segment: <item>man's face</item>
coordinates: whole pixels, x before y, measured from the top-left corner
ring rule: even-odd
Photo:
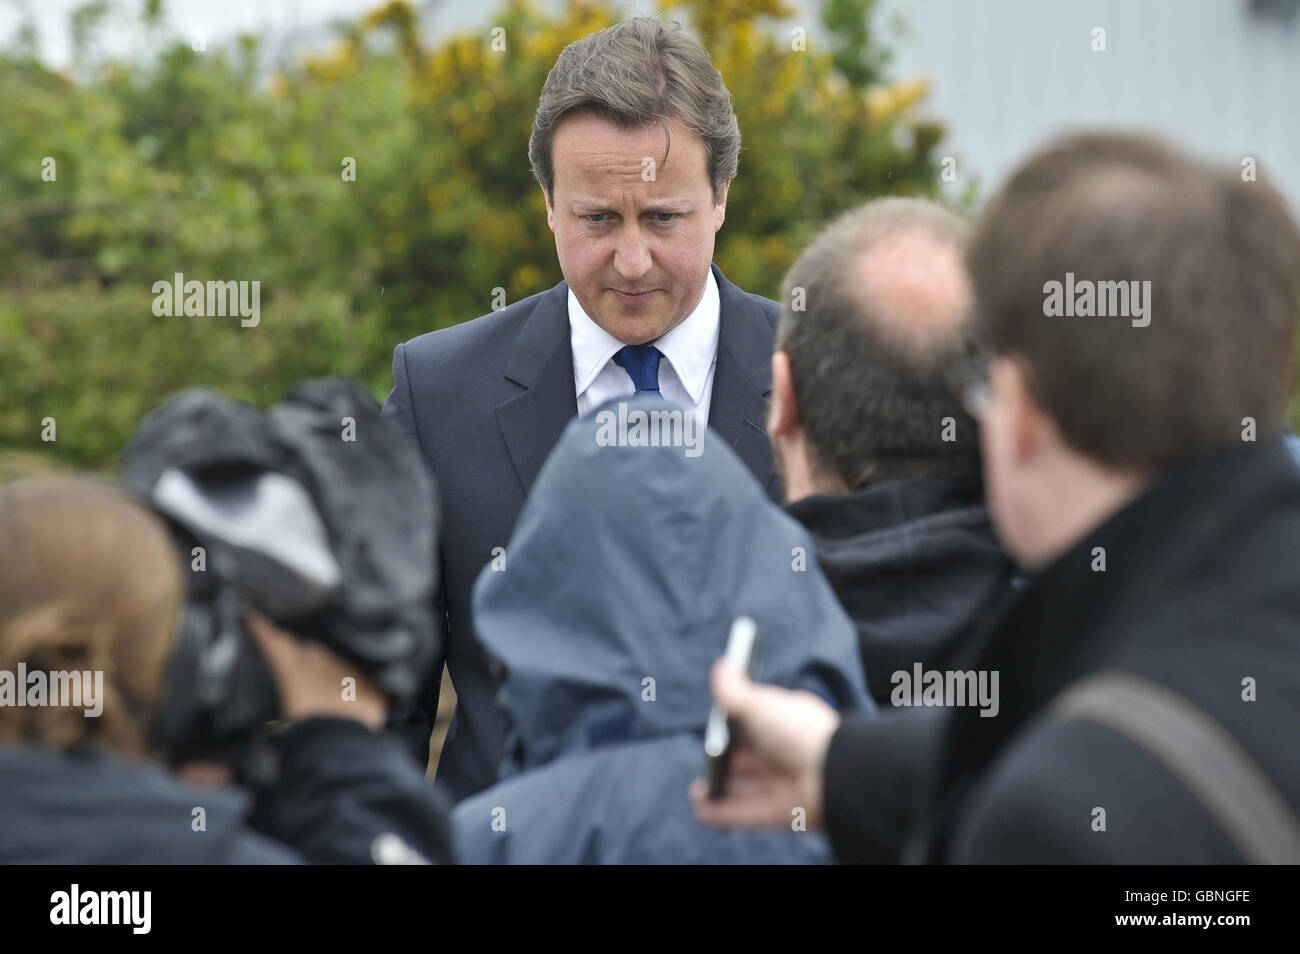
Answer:
[[[665,161],[665,132],[662,124],[624,129],[588,113],[567,117],[558,128],[552,145],[553,195],[547,198],[548,224],[553,232],[562,273],[587,314],[601,327],[625,344],[643,344],[657,339],[686,318],[700,301],[713,254],[714,236],[725,220],[726,183],[720,204],[714,205],[703,139],[676,121],[670,122],[671,144]]]

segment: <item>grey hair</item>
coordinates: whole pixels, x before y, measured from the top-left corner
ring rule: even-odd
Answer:
[[[705,50],[674,21],[671,29],[653,18],[636,17],[578,39],[563,50],[547,76],[539,101],[527,151],[534,176],[549,195],[553,194],[554,176],[552,145],[556,130],[564,118],[579,111],[593,114],[627,128],[662,123],[667,134],[669,120],[676,119],[699,135],[705,144],[708,173],[715,203],[721,201],[723,184],[733,179],[737,173],[741,136],[729,91]]]

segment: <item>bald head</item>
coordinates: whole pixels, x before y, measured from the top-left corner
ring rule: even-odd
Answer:
[[[857,251],[848,268],[843,296],[850,301],[858,299],[857,319],[873,326],[875,333],[921,364],[936,358],[963,335],[972,312],[973,292],[964,264],[962,247],[952,237],[919,227],[905,228],[875,239]]]
[[[972,351],[973,290],[963,261],[968,228],[962,220],[933,202],[916,199],[890,198],[874,201],[841,216],[812,242],[787,273],[777,340],[777,365],[788,362],[792,400],[815,470],[849,490],[886,480],[920,475],[978,479],[979,463],[976,428],[951,391],[951,369]]]

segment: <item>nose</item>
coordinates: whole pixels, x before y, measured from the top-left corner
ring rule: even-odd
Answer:
[[[621,279],[630,284],[635,284],[650,271],[652,264],[649,244],[646,240],[638,223],[634,222],[625,225],[621,230],[616,240],[614,266]]]

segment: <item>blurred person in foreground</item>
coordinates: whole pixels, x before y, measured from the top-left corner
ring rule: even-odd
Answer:
[[[0,811],[0,862],[123,863],[421,862],[450,858],[445,805],[401,744],[383,733],[390,711],[413,693],[435,638],[425,606],[437,523],[416,450],[385,430],[375,401],[346,381],[307,382],[266,414],[208,392],[184,392],[147,419],[124,454],[123,490],[82,478],[36,479],[0,487]],[[345,413],[362,436],[349,444],[330,425]],[[409,505],[378,514],[372,509],[400,499]]]
[[[710,661],[723,651],[733,619],[744,614],[757,623],[761,678],[812,694],[833,710],[874,709],[865,691],[854,631],[816,565],[800,566],[795,555],[812,547],[808,534],[770,502],[722,437],[710,429],[694,447],[628,434],[627,444],[605,428],[625,414],[634,429],[639,415],[689,415],[654,398],[610,402],[591,417],[571,422],[538,478],[505,555],[482,572],[475,588],[475,624],[501,680],[500,704],[510,729],[498,784],[456,805],[452,821],[458,860],[464,863],[823,863],[832,859],[823,835],[805,830],[801,810],[788,808],[780,830],[752,833],[703,828],[692,816],[685,791],[702,769]]]
[[[0,705],[0,863],[113,864],[270,864],[314,860],[371,862],[369,841],[340,854],[339,833],[354,826],[339,814],[357,811],[358,783],[401,766],[415,784],[424,780],[406,760],[375,767],[383,752],[372,743],[384,721],[387,702],[375,687],[359,682],[356,702],[340,701],[339,679],[355,670],[321,646],[303,643],[254,613],[248,627],[273,671],[289,728],[276,742],[283,761],[279,783],[264,794],[263,808],[314,823],[258,833],[249,826],[250,797],[233,787],[189,784],[165,771],[151,738],[186,593],[180,562],[162,521],[114,488],[84,478],[28,479],[0,488],[0,670],[10,674],[101,673],[97,700],[86,679],[84,705]],[[218,767],[204,763],[189,773],[206,781],[227,779]],[[340,763],[351,764],[352,791],[337,773]],[[418,797],[408,794],[406,809],[420,808]],[[195,808],[203,809],[202,828],[196,828]],[[389,784],[387,795],[398,795],[401,785]],[[435,832],[437,815],[424,815]]]
[[[1019,168],[985,211],[969,252],[970,270],[993,352],[986,368],[968,374],[963,390],[980,423],[990,507],[1001,540],[1032,577],[1004,616],[956,666],[1000,675],[1000,708],[992,719],[973,707],[946,709],[937,756],[931,759],[903,858],[928,862],[1227,863],[1300,860],[1300,767],[1293,728],[1300,723],[1300,567],[1293,558],[1300,531],[1300,475],[1281,438],[1291,379],[1300,286],[1300,231],[1271,187],[1204,166],[1145,137],[1086,133],[1058,141]],[[753,683],[719,661],[713,672],[714,695],[743,728],[728,799],[714,803],[691,791],[698,818],[721,826],[778,824],[794,804],[811,805],[841,861],[881,860],[872,803],[887,749],[846,732],[839,715],[811,696]]]

